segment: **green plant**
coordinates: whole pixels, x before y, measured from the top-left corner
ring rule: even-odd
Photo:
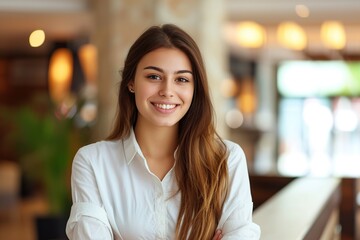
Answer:
[[[12,128],[10,135],[10,141],[18,153],[20,165],[25,179],[32,181],[41,187],[46,195],[49,205],[49,213],[53,215],[64,215],[68,214],[70,206],[69,181],[69,172],[75,146],[74,139],[76,136],[71,119],[64,118],[62,119],[57,118],[54,109],[49,105],[47,105],[40,110],[33,106],[25,106],[12,111],[8,118],[12,124]]]

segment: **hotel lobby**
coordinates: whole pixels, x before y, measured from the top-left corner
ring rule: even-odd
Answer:
[[[76,151],[82,146],[104,139],[110,132],[116,108],[117,92],[123,62],[133,41],[149,26],[155,24],[173,23],[185,29],[197,42],[203,55],[216,117],[216,129],[221,137],[238,143],[245,152],[254,207],[253,220],[261,226],[263,240],[322,239],[360,240],[360,41],[360,0],[306,1],[299,3],[282,0],[185,0],[181,1],[103,0],[0,0],[0,239],[19,240],[66,239],[64,229],[71,203],[70,184],[71,164]],[[58,229],[41,232],[40,222],[47,224],[45,228],[55,225]],[[61,216],[60,222],[52,223],[46,216]]]

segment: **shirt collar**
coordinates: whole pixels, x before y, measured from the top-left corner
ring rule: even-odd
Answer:
[[[144,160],[145,158],[137,141],[136,138],[133,128],[131,128],[129,136],[125,139],[123,141],[124,150],[127,164],[130,164],[137,154],[143,158]],[[175,162],[176,164],[176,153],[178,150],[178,146],[174,152]]]
[[[137,142],[133,128],[131,128],[130,132],[129,137],[123,140],[123,143],[126,160],[127,164],[130,164],[137,154],[144,158],[140,148]]]

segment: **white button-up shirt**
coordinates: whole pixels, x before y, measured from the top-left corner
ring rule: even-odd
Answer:
[[[101,141],[81,148],[76,154],[73,163],[71,180],[73,205],[66,229],[67,234],[70,239],[82,240],[95,239],[152,240],[157,239],[170,240],[175,239],[175,232],[181,197],[181,193],[177,193],[178,188],[173,168],[169,171],[162,181],[151,172],[137,142],[132,130],[129,139],[114,141]],[[228,164],[230,189],[224,204],[223,211],[218,227],[223,233],[223,240],[232,239],[237,240],[256,240],[260,238],[260,228],[252,222],[252,212],[253,208],[246,161],[243,151],[236,143],[225,141],[229,153]]]

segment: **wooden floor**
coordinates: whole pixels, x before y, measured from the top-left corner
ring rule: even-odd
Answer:
[[[0,239],[13,240],[37,240],[35,225],[34,224],[34,220],[36,216],[46,214],[47,210],[47,206],[46,202],[40,197],[32,197],[34,198],[24,200],[12,206],[8,206],[6,209],[2,208],[0,210]]]

